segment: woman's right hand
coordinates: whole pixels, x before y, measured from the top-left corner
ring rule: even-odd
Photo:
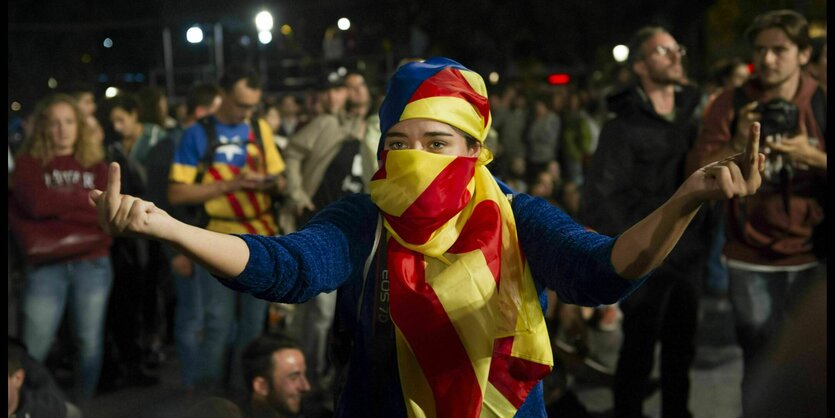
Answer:
[[[119,164],[114,162],[110,164],[106,191],[94,190],[89,193],[90,202],[98,211],[98,221],[103,230],[110,235],[119,236],[135,236],[156,239],[167,239],[166,235],[172,232],[175,221],[167,212],[156,207],[153,203],[128,195],[121,194],[121,176]]]

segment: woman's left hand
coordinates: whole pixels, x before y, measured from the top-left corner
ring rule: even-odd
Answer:
[[[754,194],[760,186],[762,181],[760,173],[764,168],[765,155],[759,152],[760,132],[760,123],[756,122],[750,128],[748,141],[744,152],[729,157],[723,160],[715,162],[703,167],[692,174],[685,182],[683,186],[685,190],[689,190],[700,201],[728,199]]]

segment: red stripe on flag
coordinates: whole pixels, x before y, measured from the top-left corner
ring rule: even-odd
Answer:
[[[242,221],[239,221],[247,230],[249,234],[257,234],[257,230],[255,228],[250,222],[241,220]]]
[[[419,87],[413,94],[407,103],[410,103],[425,98],[444,96],[449,96],[462,98],[475,107],[484,120],[484,126],[487,125],[489,112],[489,102],[487,98],[474,91],[465,77],[460,73],[458,69],[448,68],[440,71],[433,76],[423,81]]]
[[[379,162],[379,169],[372,175],[371,181],[385,179],[387,174],[385,165],[385,161],[388,150],[383,150]]]
[[[247,198],[252,206],[255,212],[256,216],[258,216],[261,214],[261,210],[260,205],[257,200],[257,197],[255,196],[255,192],[251,191],[245,191],[245,194]]]
[[[256,196],[253,191],[243,191],[252,206],[256,215],[257,216],[261,214],[261,208]],[[254,172],[258,172],[258,168],[252,155],[248,151],[248,146],[245,146],[246,158],[246,163],[249,168]],[[240,173],[240,169],[237,167],[230,167],[235,175],[237,175]],[[252,131],[250,131],[250,142],[254,142],[254,137]]]
[[[231,192],[225,195],[236,217],[241,218],[245,218],[245,215],[243,209],[237,199]],[[216,169],[212,167],[208,171],[216,181],[223,181],[222,175]],[[232,169],[233,174],[237,174],[234,169]]]
[[[270,227],[269,222],[262,220],[264,219],[259,219],[259,221],[264,227],[266,231],[268,236],[272,236],[276,235],[276,234],[275,230]]]
[[[432,289],[425,281],[425,274],[422,255],[404,248],[391,238],[388,245],[388,266],[391,277],[391,316],[409,344],[434,395],[437,417],[445,418],[450,417],[459,418],[478,417],[481,409],[482,394],[469,357],[456,331],[442,305]]]
[[[498,203],[487,200],[478,203],[460,234],[458,240],[447,252],[458,254],[466,253],[477,250],[481,250],[494,278],[498,284],[501,268],[501,248],[502,220]]]
[[[495,339],[493,357],[491,363],[488,380],[506,399],[518,409],[523,403],[534,386],[551,371],[550,366],[511,356],[513,337]]]
[[[448,166],[444,168],[421,194],[406,210],[400,217],[385,214],[386,219],[405,242],[413,244],[421,244],[426,242],[434,231],[440,227],[461,211],[470,202],[471,194],[465,188],[473,176],[476,158],[460,157],[452,161]],[[456,206],[449,203],[448,193],[460,193],[460,189],[466,191],[459,196]]]

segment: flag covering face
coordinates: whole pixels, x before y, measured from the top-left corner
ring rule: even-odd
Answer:
[[[410,417],[513,417],[534,386],[550,371],[553,359],[546,327],[533,280],[520,248],[511,206],[481,158],[435,154],[417,150],[381,151],[381,167],[371,181],[371,198],[382,211],[389,238],[387,242],[391,315],[394,324],[398,364],[407,411]],[[435,59],[422,63],[407,64],[395,74],[381,113],[383,135],[398,121],[415,117],[436,119],[449,124],[483,141],[490,123],[486,94],[472,87],[482,85],[481,77],[450,60]],[[407,99],[398,98],[404,84],[414,93]],[[403,104],[400,110],[393,108],[394,104]]]

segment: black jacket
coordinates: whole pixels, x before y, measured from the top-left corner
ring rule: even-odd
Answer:
[[[609,108],[617,116],[604,124],[599,139],[599,144],[588,169],[582,189],[582,203],[578,219],[584,224],[606,235],[620,234],[659,207],[672,195],[683,182],[686,156],[698,136],[699,120],[696,110],[702,97],[698,89],[691,87],[679,87],[675,95],[675,117],[672,123],[656,113],[640,86],[632,86],[607,97]],[[705,213],[707,209],[703,206],[665,263],[694,271],[694,262],[702,263],[707,255],[709,232],[705,224]]]

